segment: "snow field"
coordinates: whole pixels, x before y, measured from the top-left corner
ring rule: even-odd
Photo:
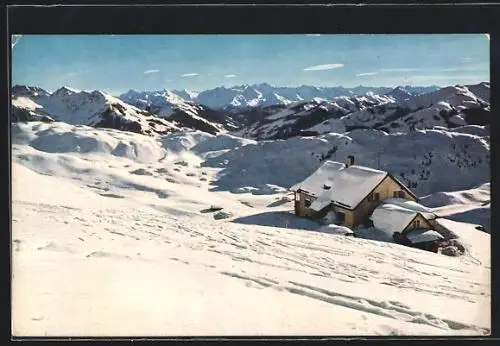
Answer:
[[[470,226],[463,231],[474,251],[485,254],[479,261],[439,255],[390,243],[315,232],[316,226],[312,221],[296,218],[291,212],[294,204],[281,192],[265,195],[214,189],[210,182],[220,183],[227,169],[242,168],[244,160],[257,164],[262,175],[247,179],[247,186],[262,189],[272,174],[298,178],[299,169],[293,170],[293,156],[288,156],[289,164],[267,173],[251,155],[269,163],[278,160],[278,150],[294,142],[300,149],[329,144],[327,140],[297,139],[290,141],[255,143],[221,136],[220,144],[215,137],[186,133],[153,138],[117,131],[56,124],[13,124],[12,170],[13,332],[18,335],[126,336],[159,335],[487,335],[490,328],[490,287],[489,234],[482,232],[479,238]],[[215,220],[212,212],[201,212],[213,204],[234,215],[230,219]],[[120,141],[137,148],[122,155],[113,155]],[[211,162],[229,162],[223,168],[205,164]],[[215,156],[205,160],[201,157],[213,150]],[[76,151],[76,145],[89,149]],[[61,134],[67,141],[56,140]],[[217,156],[220,149],[229,151]]]

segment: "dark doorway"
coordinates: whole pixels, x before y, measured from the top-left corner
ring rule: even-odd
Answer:
[[[341,212],[337,212],[335,213],[336,217],[336,221],[338,225],[339,223],[339,225],[344,223],[345,221],[345,214]]]

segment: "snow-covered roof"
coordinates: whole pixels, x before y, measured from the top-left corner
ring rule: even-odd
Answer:
[[[436,231],[427,229],[414,229],[409,232],[405,235],[408,240],[413,244],[421,243],[425,242],[434,241],[440,239],[444,239],[444,237]]]
[[[382,201],[380,204],[373,212],[370,218],[373,222],[374,226],[379,229],[387,232],[392,235],[395,232],[402,232],[407,225],[419,214],[428,220],[436,219],[436,215],[430,211],[431,210],[415,202],[399,198],[392,198]]]
[[[431,209],[420,204],[416,202],[402,198],[391,198],[383,201],[383,203],[387,204],[391,204],[407,209],[417,212],[421,213],[426,219],[431,220],[436,218],[436,215],[433,213]]]
[[[329,193],[325,191],[324,193],[320,195],[317,199],[313,201],[309,208],[315,211],[319,211],[321,210],[330,204],[331,202],[330,194]]]
[[[332,202],[337,205],[347,208],[354,208],[387,176],[387,172],[381,171],[366,167],[354,165],[347,167],[342,163],[331,161],[326,161],[319,169],[301,183],[294,185],[291,189],[295,191],[300,189],[312,194],[317,198],[310,207],[316,210],[320,210],[325,206]],[[325,190],[325,186],[330,188]]]
[[[330,176],[333,176],[335,171],[343,169],[345,165],[342,163],[331,161],[326,161],[323,165],[318,168],[315,172],[303,181],[291,187],[291,190],[295,191],[301,189],[310,192],[321,190],[323,189],[324,182],[326,182]]]
[[[373,212],[370,218],[373,222],[373,226],[380,230],[388,233],[392,236],[393,232],[402,232],[407,225],[414,219],[418,212],[393,204],[381,203]]]

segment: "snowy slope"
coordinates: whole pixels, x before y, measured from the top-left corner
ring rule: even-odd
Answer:
[[[117,98],[97,90],[91,92],[81,91],[66,87],[62,87],[51,94],[39,92],[28,94],[22,91],[26,89],[32,90],[37,88],[17,86],[13,88],[12,99],[13,115],[22,112],[30,112],[49,116],[55,120],[70,124],[112,128],[146,134],[174,132],[180,130],[175,124],[169,121],[155,117],[150,113],[139,109],[124,102]],[[14,117],[13,121],[21,119]]]
[[[427,206],[433,208],[441,207],[446,205],[455,204],[467,205],[474,204],[484,204],[490,202],[490,183],[488,182],[479,186],[475,188],[460,191],[442,192],[437,192],[430,195],[425,196],[421,198],[421,202]]]
[[[239,126],[239,124],[226,114],[206,107],[202,105],[190,103],[178,105],[174,112],[167,117],[168,120],[174,121],[186,128],[198,130],[213,134],[225,133],[231,130],[236,130]]]
[[[480,205],[450,205],[437,208],[434,209],[436,214],[440,216],[454,221],[468,223],[472,224],[476,226],[482,226],[485,232],[490,233],[491,231],[491,207],[490,203]]]
[[[296,137],[285,140],[271,141],[263,141],[241,147],[205,161],[203,166],[224,168],[219,174],[215,189],[233,191],[250,186],[263,192],[268,190],[268,183],[287,188],[303,180],[313,173],[327,159],[343,162],[348,155],[354,155],[356,164],[387,171],[399,179],[420,196],[441,191],[454,191],[471,188],[483,183],[490,181],[489,144],[483,137],[444,130],[420,130],[405,134],[390,134],[372,129],[368,130],[357,130],[344,134],[333,133],[315,137]]]
[[[174,90],[173,93],[179,96],[185,100],[192,101],[194,101],[199,94],[199,92],[194,91],[186,89],[181,89],[183,90]]]
[[[132,90],[120,95],[119,97],[122,101],[135,106],[141,109],[149,109],[155,112],[162,117],[167,117],[173,113],[175,108],[181,106],[188,107],[185,99],[166,89],[158,91],[145,91],[139,92]]]
[[[402,102],[396,102],[392,104],[375,106],[364,110],[357,111],[342,118],[346,126],[351,128],[360,127],[380,128],[387,132],[407,132],[411,127],[419,129],[430,128],[435,126],[454,127],[466,125],[475,125],[475,119],[471,119],[469,115],[470,110],[483,109],[489,113],[489,100],[484,101],[473,94],[473,92],[464,86],[449,86],[430,93],[414,95]]]
[[[221,112],[209,108],[205,106],[191,101],[187,101],[173,92],[166,89],[158,91],[151,91],[139,92],[132,90],[120,95],[120,99],[126,102],[134,105],[142,109],[150,111],[156,114],[160,117],[173,121],[180,127],[204,131],[213,134],[224,132],[228,130],[233,130],[238,127],[236,122],[228,116]],[[190,99],[194,99],[194,93],[183,92],[188,95]]]
[[[381,87],[369,87],[359,86],[354,88],[334,87],[319,87],[307,85],[303,85],[298,87],[282,87],[272,86],[267,83],[260,83],[251,85],[245,84],[228,88],[224,87],[219,87],[201,92],[192,100],[199,103],[214,109],[226,109],[232,112],[238,112],[248,108],[258,107],[260,108],[275,105],[286,105],[292,102],[303,101],[310,101],[316,98],[331,100],[340,97],[362,96],[368,93],[378,94],[382,95],[391,91],[391,88]],[[424,87],[405,86],[404,89],[413,94],[417,94],[434,91],[439,88],[434,86]],[[185,93],[181,91],[176,93],[184,98]]]
[[[478,231],[475,226],[477,225],[450,220],[446,218],[439,218],[437,220],[439,224],[452,231],[455,236],[464,244],[472,256],[468,258],[484,264],[489,263],[491,264],[491,255],[490,251],[483,248],[486,245],[491,243],[491,239],[489,233]]]
[[[284,139],[300,135],[315,135],[333,132],[340,133],[346,132],[346,128],[343,122],[338,120],[344,116],[358,110],[377,105],[394,102],[392,98],[373,94],[368,94],[364,96],[340,97],[330,100],[316,98],[310,101],[304,101],[294,102],[288,105],[284,109],[260,119],[251,125],[236,132],[237,135],[258,139]]]
[[[48,122],[53,122],[54,120],[51,116],[44,111],[42,107],[34,102],[28,97],[20,96],[21,97],[14,98],[11,102],[11,118],[13,122],[39,121]]]
[[[282,87],[272,86],[267,83],[249,85],[247,84],[230,87],[218,87],[198,92],[185,89],[165,92],[166,90],[142,92],[132,90],[121,95],[122,99],[141,108],[140,103],[158,103],[163,104],[167,98],[167,104],[174,104],[179,103],[174,99],[179,98],[206,106],[215,110],[227,110],[233,112],[239,112],[249,108],[259,108],[278,105],[286,105],[292,102],[304,100],[308,101],[318,98],[329,100],[340,97],[348,97],[370,93],[383,95],[392,92],[391,88],[381,87],[371,87],[359,86],[354,88],[334,87],[320,87],[305,85],[298,87]],[[406,93],[417,94],[434,91],[440,88],[433,86],[427,87],[405,86],[401,87]]]
[[[296,88],[276,87],[264,83],[252,85],[243,85],[230,88],[220,87],[199,93],[186,90],[174,92],[166,89],[155,91],[138,91],[130,90],[117,98],[99,91],[87,92],[63,87],[51,94],[40,88],[15,85],[12,90],[13,99],[23,104],[27,98],[35,103],[36,107],[13,106],[13,121],[38,120],[51,121],[51,117],[69,123],[118,128],[141,133],[161,133],[183,129],[199,130],[213,134],[231,132],[235,135],[256,139],[283,139],[303,135],[315,135],[333,132],[342,133],[358,128],[377,128],[389,132],[407,132],[415,128],[425,129],[438,126],[452,128],[470,125],[488,125],[491,121],[489,102],[489,82],[476,85],[446,87],[435,91],[436,87],[422,88],[406,86],[393,89],[360,87],[349,89],[338,87],[331,88],[308,86],[301,86]]]
[[[484,82],[474,85],[467,85],[466,87],[477,97],[488,103],[489,103],[490,98],[491,94],[490,89],[490,83],[488,82]]]
[[[36,88],[18,86],[13,89],[12,109],[13,121],[31,121],[36,120],[49,121],[53,119],[71,124],[79,124],[100,127],[105,127],[147,134],[167,133],[181,130],[198,130],[213,134],[222,133],[235,129],[237,125],[235,121],[225,114],[185,100],[167,90],[153,93],[130,91],[118,98],[96,90],[92,92],[80,91],[67,87],[63,87],[51,94],[43,93]]]
[[[430,207],[434,208],[434,212],[440,216],[456,221],[469,223],[483,226],[488,233],[491,229],[490,184],[489,182],[471,189],[456,191],[441,191],[422,197],[421,202]]]
[[[310,149],[328,140],[294,139],[283,141],[258,143],[225,136],[214,136],[199,132],[176,133],[153,137],[127,132],[58,123],[12,124],[12,241],[13,267],[12,328],[14,335],[76,336],[213,335],[488,335],[491,325],[489,310],[491,297],[490,262],[444,256],[394,244],[317,232],[318,224],[291,215],[293,204],[279,194],[269,196],[210,191],[210,180],[217,180],[223,168],[204,167],[202,155],[223,150],[236,153],[228,164],[237,165],[235,157],[250,160],[248,153],[264,145],[270,153],[276,145],[282,149],[291,143],[308,142]],[[233,215],[218,221],[207,208],[216,204]],[[489,234],[484,235],[473,244],[474,251],[489,252]],[[279,177],[287,167],[272,172]],[[262,169],[261,179],[270,177]],[[228,159],[227,153],[216,157]]]
[[[396,101],[396,102],[401,103],[406,101],[409,100],[412,95],[412,93],[407,90],[403,87],[402,86],[398,86],[390,92],[385,95],[390,96]]]
[[[11,90],[12,96],[17,97],[25,97],[29,98],[36,97],[41,97],[48,96],[51,94],[50,93],[42,88],[34,86],[18,85],[14,85]]]
[[[248,126],[235,133],[238,135],[258,139],[284,139],[295,136],[306,135],[315,135],[333,132],[340,133],[359,128],[377,128],[389,133],[408,132],[414,129],[427,129],[435,127],[455,128],[470,125],[486,125],[490,123],[491,119],[489,99],[484,100],[488,95],[485,82],[477,85],[447,87],[425,94],[412,94],[405,89],[399,87],[384,95],[379,95],[369,92],[364,95],[327,99],[315,98],[309,101],[294,102],[270,114],[262,116]],[[477,92],[482,97],[474,95],[473,91]]]

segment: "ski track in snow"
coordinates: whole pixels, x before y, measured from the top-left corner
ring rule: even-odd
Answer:
[[[128,210],[98,210],[73,208],[61,205],[53,205],[14,201],[13,210],[14,225],[19,219],[28,223],[31,217],[39,218],[40,228],[44,229],[43,222],[47,223],[47,227],[57,228],[61,222],[76,232],[73,236],[79,240],[71,242],[74,250],[59,246],[57,240],[50,241],[49,246],[38,247],[36,251],[60,251],[77,253],[81,256],[131,259],[130,255],[118,253],[111,250],[88,249],[85,253],[78,249],[89,238],[107,239],[115,242],[119,236],[137,242],[148,241],[185,247],[195,251],[208,251],[229,259],[233,262],[248,262],[256,266],[251,268],[260,275],[248,274],[241,270],[229,269],[227,265],[211,265],[188,258],[172,257],[168,259],[194,265],[205,266],[223,275],[255,284],[257,288],[270,288],[291,293],[316,300],[394,319],[429,325],[446,331],[466,329],[481,334],[487,333],[488,329],[426,313],[409,307],[402,302],[387,300],[374,300],[335,291],[335,285],[327,285],[328,289],[310,284],[305,278],[315,276],[351,283],[374,283],[386,285],[411,293],[415,291],[474,303],[478,293],[476,288],[484,283],[474,281],[470,290],[458,289],[461,283],[454,280],[469,280],[474,271],[474,267],[460,269],[455,266],[442,267],[412,259],[401,251],[389,255],[381,251],[363,251],[363,240],[339,237],[323,246],[320,239],[312,242],[305,232],[281,229],[268,233],[254,227],[218,227],[215,221],[211,226],[206,218],[183,220],[181,225],[178,219],[157,213],[135,212]],[[403,278],[400,270],[388,271],[378,271],[376,266],[349,263],[352,256],[359,256],[368,263],[379,263],[387,265],[389,261],[396,264],[396,268],[406,270]],[[265,276],[266,267],[286,272],[283,278]],[[294,273],[306,274],[303,281],[285,279],[295,277]],[[285,233],[287,241],[280,240]],[[16,239],[22,244],[29,241]],[[342,246],[349,244],[349,251]],[[147,261],[147,253],[141,258]],[[97,232],[100,227],[106,232]],[[386,244],[371,244],[382,247]]]

